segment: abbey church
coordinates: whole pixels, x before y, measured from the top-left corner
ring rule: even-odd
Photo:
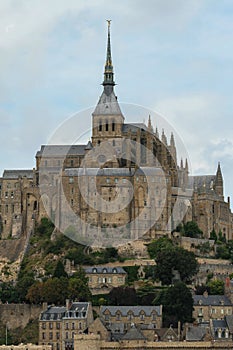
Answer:
[[[114,91],[115,86],[111,51],[110,22],[108,26],[107,50],[102,93],[92,115],[92,131],[91,140],[84,144],[60,145],[42,145],[36,154],[36,167],[28,170],[5,170],[0,181],[0,233],[2,239],[17,238],[32,232],[34,225],[44,217],[50,217],[59,231],[82,243],[89,245],[97,243],[117,245],[122,240],[145,238],[149,239],[171,234],[180,222],[195,221],[203,232],[208,239],[213,228],[217,233],[221,231],[227,240],[233,239],[233,216],[230,209],[230,199],[224,200],[224,186],[220,163],[216,167],[216,175],[190,176],[188,162],[179,161],[173,134],[169,135],[168,141],[164,131],[159,134],[157,127],[153,125],[149,115],[147,123],[127,123],[126,118],[123,114]]]

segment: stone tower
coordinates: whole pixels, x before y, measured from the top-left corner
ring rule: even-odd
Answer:
[[[117,139],[122,137],[122,126],[124,122],[124,117],[122,113],[115,94],[114,89],[115,84],[114,79],[113,67],[111,53],[110,28],[110,21],[108,21],[108,28],[107,51],[106,60],[104,74],[104,80],[102,84],[104,88],[97,105],[92,115],[92,143],[94,147],[104,141],[113,139],[112,141],[114,147],[117,143]]]

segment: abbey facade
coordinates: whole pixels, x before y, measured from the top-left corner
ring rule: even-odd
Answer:
[[[76,235],[77,240],[88,244],[110,238],[115,245],[119,234],[122,239],[137,239],[141,237],[149,239],[171,233],[180,222],[196,221],[207,239],[213,229],[217,232],[221,231],[228,241],[233,238],[233,216],[230,209],[230,200],[225,201],[223,193],[223,179],[219,163],[215,175],[190,176],[188,162],[179,162],[174,137],[172,133],[168,142],[164,131],[159,135],[157,128],[153,128],[150,116],[148,116],[148,123],[126,123],[114,91],[114,79],[110,41],[110,30],[108,27],[107,56],[105,66],[102,94],[92,115],[92,138],[87,144],[69,145],[44,145],[36,154],[36,168],[29,170],[5,170],[0,181],[0,205],[1,239],[18,238],[31,232],[36,222],[45,216],[51,218],[58,229],[72,238]]]

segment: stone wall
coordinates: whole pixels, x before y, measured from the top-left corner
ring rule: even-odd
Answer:
[[[8,345],[10,346],[4,345],[0,346],[0,350],[51,350],[51,345],[44,345],[26,344],[22,344],[18,345]]]
[[[87,335],[81,334],[83,335],[76,335],[74,342],[74,350],[116,350],[114,349],[123,350],[139,350],[143,349],[144,350],[148,349],[153,350],[173,349],[192,350],[198,349],[201,350],[208,350],[217,349],[219,350],[232,349],[232,342],[185,342],[149,342],[142,340],[136,340],[116,342],[111,342],[101,341],[99,335],[92,335],[94,334]]]
[[[42,305],[17,304],[0,304],[0,320],[3,324],[7,324],[8,329],[13,329],[19,327],[20,327],[24,328],[30,320],[33,320],[38,319],[40,314],[43,309]]]

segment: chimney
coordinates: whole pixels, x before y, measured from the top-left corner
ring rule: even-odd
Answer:
[[[182,340],[181,339],[181,323],[182,322],[178,321],[178,341]]]
[[[66,299],[66,310],[68,311],[70,309],[71,305],[71,301],[68,299]]]
[[[46,311],[48,309],[48,305],[47,302],[43,302],[42,307],[42,311]]]

